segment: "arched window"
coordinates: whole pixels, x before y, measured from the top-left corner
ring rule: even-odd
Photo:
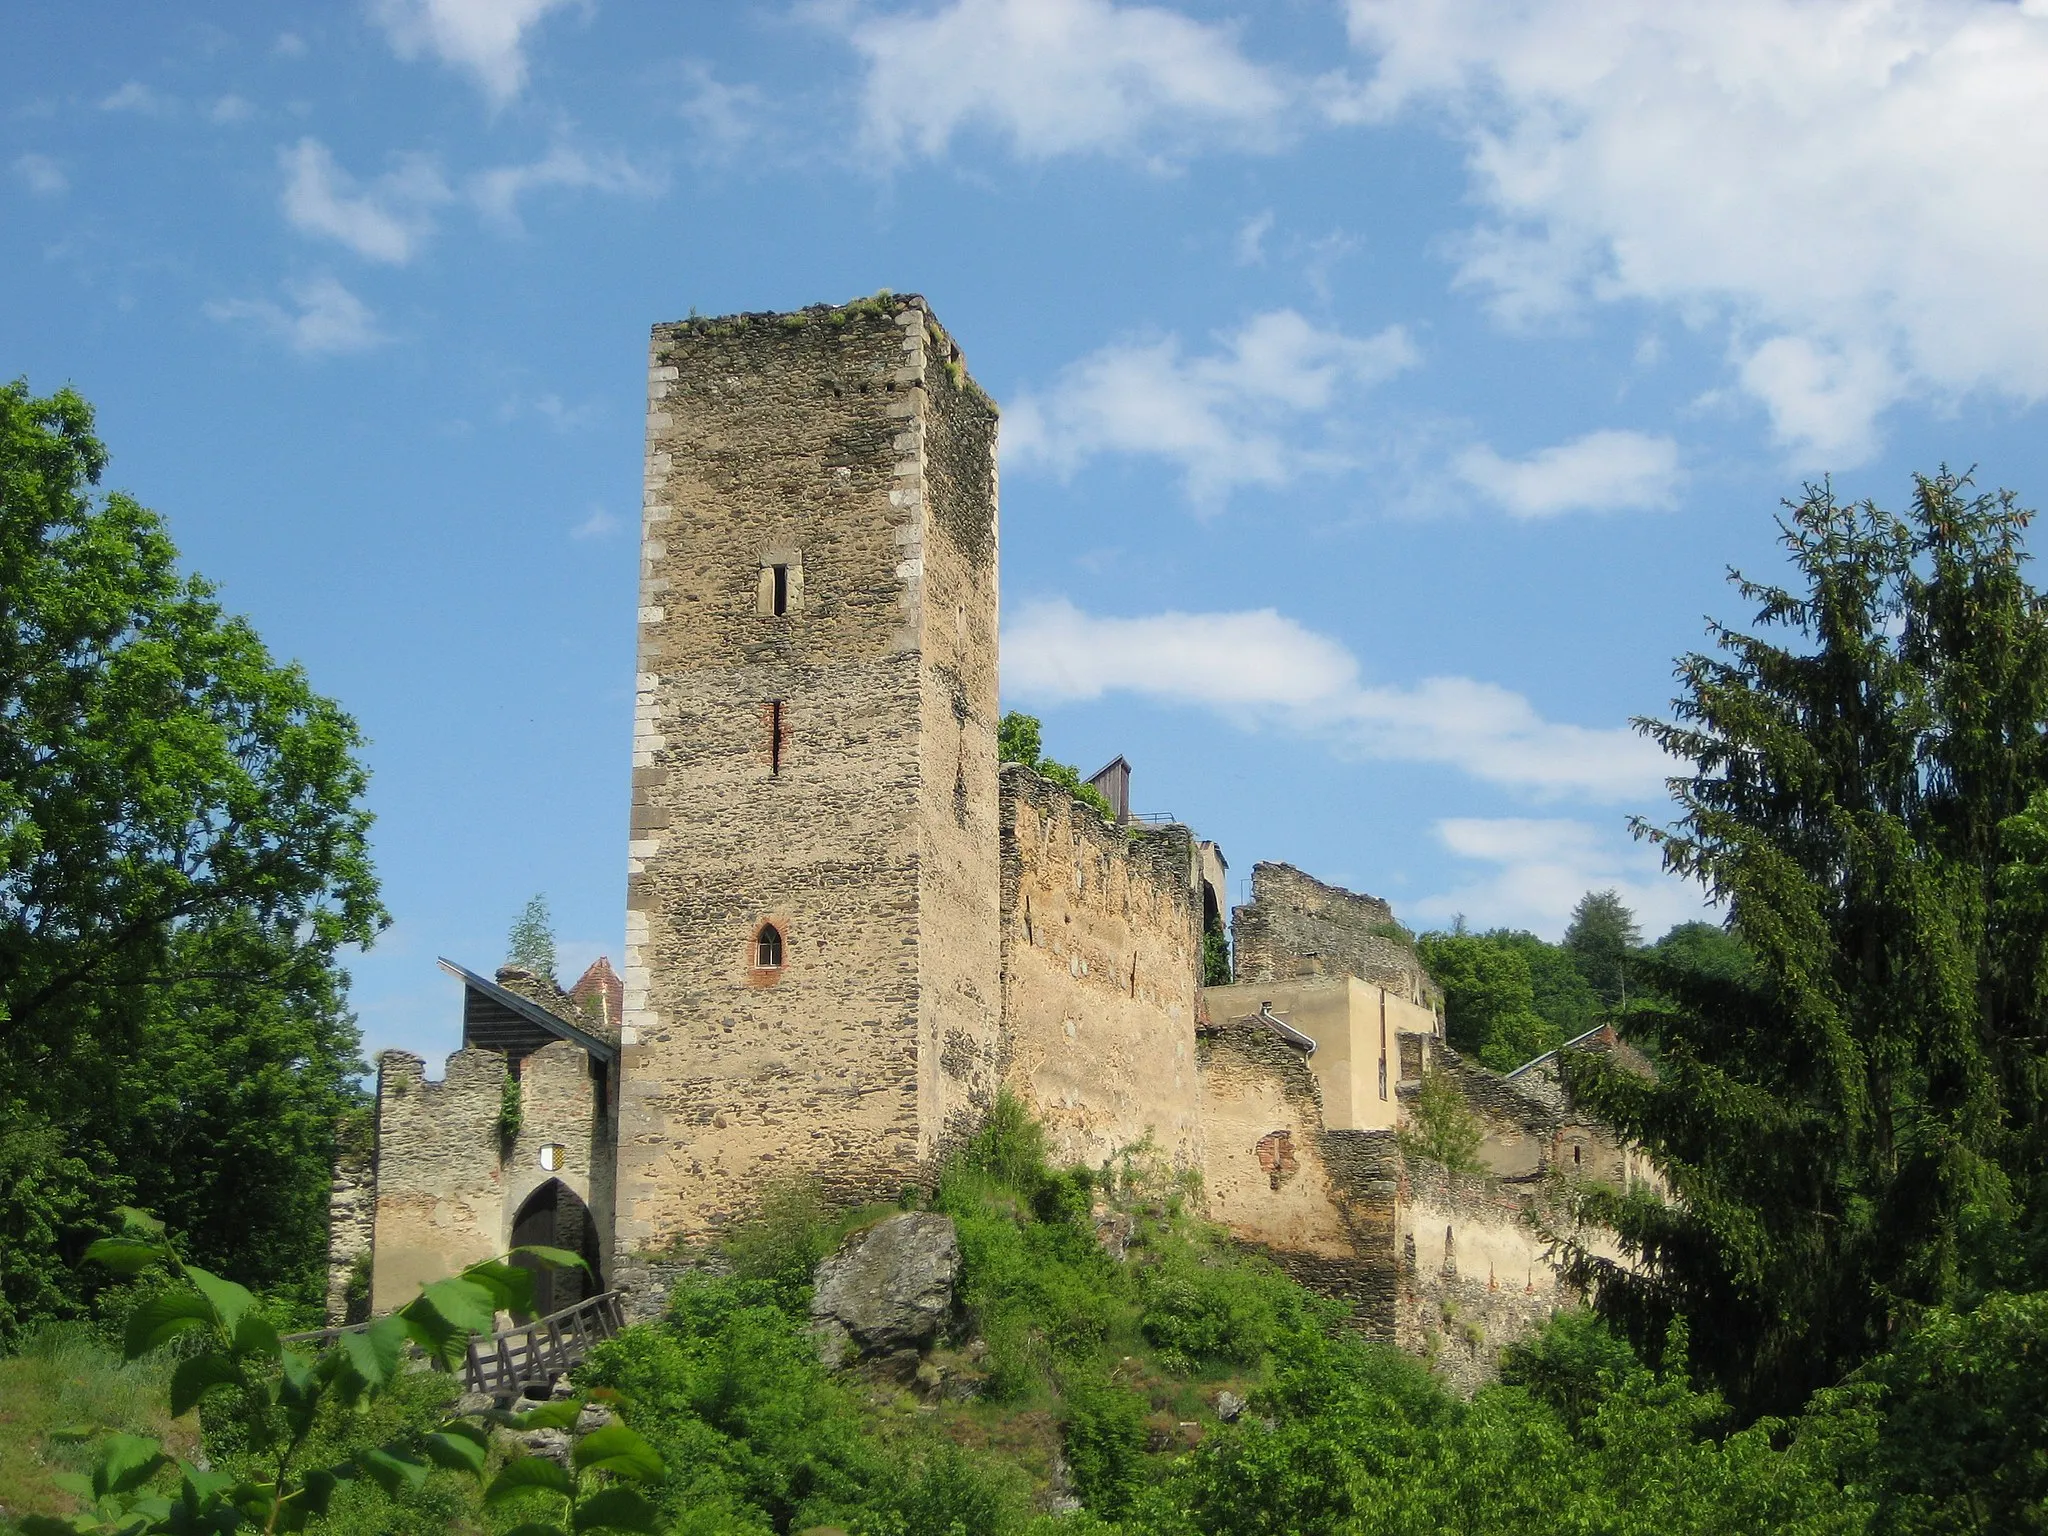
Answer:
[[[755,965],[761,969],[779,969],[783,964],[783,939],[779,929],[772,924],[763,924],[756,935],[755,953]]]

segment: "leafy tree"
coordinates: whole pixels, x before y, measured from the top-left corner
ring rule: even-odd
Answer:
[[[1652,946],[1655,958],[1664,966],[1729,982],[1740,981],[1754,963],[1754,957],[1743,941],[1721,924],[1699,921],[1677,924]]]
[[[1601,1003],[1611,1008],[1626,1003],[1630,955],[1643,942],[1634,916],[1615,889],[1586,893],[1575,907],[1564,938],[1564,946]]]
[[[1042,756],[1042,723],[1035,717],[1013,711],[1004,714],[998,724],[998,761],[1020,763],[1060,786],[1108,820],[1114,820],[1115,810],[1101,793],[1081,777],[1073,766]]]
[[[1447,1034],[1453,1046],[1474,1056],[1491,1070],[1507,1072],[1560,1043],[1566,1036],[1536,1010],[1529,956],[1519,944],[1501,942],[1490,934],[1424,934],[1416,946],[1426,968],[1445,991]]]
[[[1549,1025],[1559,1041],[1575,1037],[1596,1025],[1601,1007],[1600,998],[1581,973],[1571,951],[1527,931],[1499,929],[1489,931],[1482,937],[1498,946],[1512,949],[1522,955],[1530,975],[1531,1009]]]
[[[544,894],[535,894],[525,905],[509,931],[507,963],[524,968],[544,980],[555,981],[557,962],[556,942],[549,905]]]
[[[94,492],[107,458],[85,401],[69,390],[38,399],[19,381],[0,389],[0,1124],[8,1128],[0,1154],[23,1171],[0,1185],[0,1337],[34,1319],[77,1309],[87,1288],[63,1261],[120,1202],[158,1194],[179,1224],[196,1223],[194,1253],[251,1283],[312,1285],[320,1254],[332,1122],[351,1104],[358,1038],[343,1008],[339,947],[369,942],[385,920],[368,860],[361,742],[353,722],[291,666],[275,663],[246,622],[224,614],[205,581],[181,574],[162,522],[128,495]]]
[[[1754,632],[1714,625],[1718,654],[1683,657],[1675,721],[1639,725],[1692,771],[1676,786],[1677,823],[1639,830],[1659,843],[1668,870],[1695,878],[1728,909],[1730,930],[1754,959],[1743,972],[1690,968],[1653,955],[1638,962],[1672,1007],[1657,1014],[1661,1075],[1649,1083],[1594,1057],[1570,1065],[1581,1100],[1652,1154],[1675,1198],[1588,1190],[1588,1214],[1613,1224],[1633,1265],[1577,1253],[1576,1274],[1599,1286],[1600,1305],[1641,1343],[1680,1315],[1739,1409],[1789,1408],[1883,1350],[1925,1307],[1968,1307],[1986,1286],[2035,1287],[2043,1278],[2048,1149],[2040,1024],[2048,967],[2048,611],[2023,576],[2021,538],[2029,518],[2009,494],[1972,495],[1965,477],[1921,478],[1905,515],[1838,503],[1827,485],[1813,486],[1780,525],[1794,572],[1789,587],[1734,579],[1757,613]]]
[[[1452,1175],[1473,1174],[1484,1170],[1477,1155],[1485,1133],[1448,1072],[1440,1068],[1426,1072],[1411,1107],[1409,1121],[1400,1134],[1400,1146],[1408,1156],[1439,1165]]]

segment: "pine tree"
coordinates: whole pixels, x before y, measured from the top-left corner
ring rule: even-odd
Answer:
[[[1641,946],[1642,936],[1633,914],[1613,888],[1585,894],[1575,907],[1563,941],[1580,973],[1604,1005],[1617,1008],[1626,1004],[1630,953]]]
[[[1659,1011],[1660,1078],[1645,1083],[1592,1058],[1570,1067],[1581,1100],[1651,1152],[1674,1197],[1592,1192],[1587,1213],[1613,1224],[1634,1267],[1577,1251],[1572,1266],[1639,1342],[1654,1343],[1673,1314],[1689,1319],[1697,1361],[1711,1362],[1737,1405],[1755,1413],[1793,1405],[1879,1351],[1927,1305],[1967,1305],[1987,1287],[2041,1283],[2043,1156],[2041,1000],[2048,991],[2048,614],[2022,574],[2021,536],[2031,514],[1948,473],[1921,479],[1907,515],[1837,503],[1828,485],[1812,487],[1781,524],[1796,584],[1734,583],[1757,606],[1756,633],[1712,626],[1718,654],[1683,657],[1675,720],[1638,724],[1692,771],[1675,785],[1676,824],[1637,829],[1660,845],[1666,866],[1728,905],[1731,930],[1755,958],[1746,972],[1637,961],[1674,1008]]]

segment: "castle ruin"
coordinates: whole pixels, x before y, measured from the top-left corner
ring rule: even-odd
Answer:
[[[1006,1087],[1042,1119],[1061,1158],[1097,1165],[1143,1140],[1200,1181],[1210,1217],[1309,1283],[1355,1300],[1367,1327],[1461,1374],[1483,1373],[1497,1347],[1566,1301],[1532,1215],[1554,1170],[1621,1180],[1635,1173],[1609,1138],[1576,1117],[1551,1062],[1504,1079],[1459,1061],[1443,1042],[1442,999],[1386,903],[1325,885],[1283,864],[1255,865],[1251,901],[1230,914],[1237,980],[1204,986],[1204,935],[1224,920],[1225,860],[1185,826],[1127,822],[1128,764],[1110,765],[1116,821],[1026,766],[998,763],[998,412],[923,299],[889,296],[850,305],[655,326],[650,357],[623,989],[596,975],[562,995],[548,978],[463,971],[464,1043],[437,1081],[404,1052],[381,1057],[375,1154],[336,1179],[336,1277],[372,1250],[370,1309],[386,1311],[429,1280],[528,1240],[582,1249],[603,1285],[648,1255],[690,1249],[748,1213],[769,1181],[805,1175],[848,1204],[922,1187]],[[1424,1071],[1451,1070],[1487,1131],[1484,1175],[1453,1176],[1403,1158],[1399,1133]]]

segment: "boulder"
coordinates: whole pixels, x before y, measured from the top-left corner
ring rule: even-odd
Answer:
[[[812,1322],[822,1361],[834,1370],[850,1360],[922,1350],[939,1336],[952,1315],[960,1262],[957,1237],[952,1219],[929,1211],[894,1215],[855,1235],[815,1270]]]

